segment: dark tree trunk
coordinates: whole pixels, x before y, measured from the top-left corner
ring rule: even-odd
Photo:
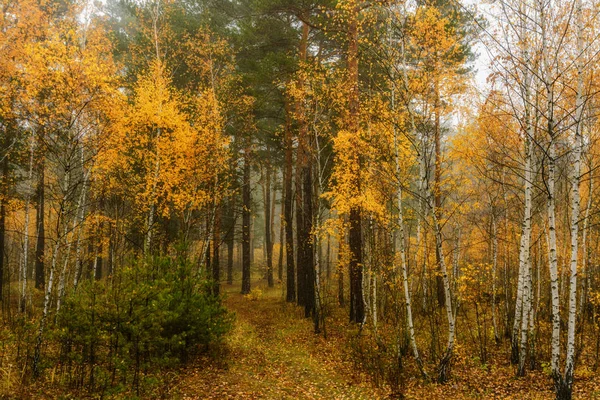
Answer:
[[[94,265],[96,261],[95,240],[96,242],[95,236],[92,235],[89,240],[87,248],[87,268],[85,274],[86,279],[95,279],[94,269]]]
[[[296,191],[296,217],[297,235],[296,239],[297,247],[297,301],[299,305],[307,307],[307,284],[309,261],[307,254],[307,240],[309,232],[305,230],[308,225],[305,219],[305,205],[307,201],[311,201],[311,199],[305,199],[305,192],[304,188],[305,184],[306,165],[308,164],[307,153],[308,128],[304,110],[304,106],[301,100],[297,98],[295,103],[296,117],[299,129],[298,136],[298,144],[296,166],[296,179],[295,183]],[[307,46],[309,31],[309,26],[305,23],[302,24],[302,36],[299,51],[299,61],[305,61],[307,56]],[[297,89],[302,93],[304,90],[304,81],[300,75],[296,82]]]
[[[251,251],[250,247],[251,245],[250,241],[251,207],[250,168],[250,148],[247,147],[244,154],[243,180],[242,191],[243,204],[242,219],[242,294],[248,294],[250,291],[251,282],[250,281]]]
[[[297,299],[297,304],[303,306],[305,303],[305,283],[306,273],[304,268],[305,264],[304,255],[305,255],[304,244],[304,215],[302,194],[302,169],[298,167],[299,162],[297,159],[295,185],[296,224],[296,253]],[[300,157],[300,150],[298,150],[298,160]]]
[[[302,232],[304,236],[302,239],[304,252],[305,290],[305,318],[314,314],[316,310],[315,307],[315,279],[314,246],[313,247],[314,240],[311,239],[313,211],[313,196],[312,189],[313,185],[312,178],[312,170],[309,162],[304,169],[303,177],[304,183],[303,187],[304,211],[304,228]],[[315,331],[319,331],[318,326]],[[317,317],[314,321],[318,321]]]
[[[350,262],[349,268],[350,280],[350,321],[360,323],[364,322],[364,308],[362,287],[363,273],[361,216],[361,209],[356,205],[350,211],[349,221],[350,225],[349,236]],[[354,139],[358,140],[359,119],[358,54],[358,17],[359,9],[357,3],[353,7],[349,22],[349,38],[347,60],[348,75],[351,86],[349,97],[349,131],[354,135]],[[360,195],[360,155],[354,148],[353,161],[354,165],[350,165],[354,187],[352,189],[356,195]]]
[[[8,200],[9,171],[8,156],[6,153],[2,163],[2,180],[0,181],[2,197],[0,195],[0,302],[3,301],[4,271],[5,259],[7,254],[6,249],[6,204]]]
[[[110,227],[109,230],[108,256],[107,263],[107,274],[109,277],[113,275],[114,269],[114,254],[115,250],[114,246],[115,246],[114,232],[112,227]]]
[[[45,166],[42,159],[39,166],[39,173],[37,189],[37,202],[36,219],[37,235],[35,255],[35,287],[40,289],[45,287],[44,261],[45,255],[45,225],[44,221],[45,213],[44,214],[45,206],[45,186],[44,182],[45,170]]]
[[[215,210],[214,222],[213,235],[213,248],[212,267],[213,295],[218,296],[220,292],[220,254],[221,232],[221,207],[217,206]]]
[[[206,278],[211,280],[212,276],[212,248],[211,243],[213,238],[211,236],[211,226],[213,222],[211,221],[210,214],[207,214],[205,224],[206,222],[206,230],[207,234],[206,239],[207,245],[205,250],[205,254]]]
[[[330,279],[331,271],[331,238],[330,234],[327,234],[326,256],[326,262],[325,260],[326,266],[326,277],[328,281]]]
[[[233,229],[230,234],[230,238],[228,238],[227,245],[227,254],[228,258],[227,263],[227,284],[231,285],[233,284],[233,280],[234,248],[234,234]]]
[[[252,218],[250,218],[249,227],[250,237],[249,241],[250,245],[250,265],[254,264],[255,260],[255,237],[254,224]]]
[[[344,281],[343,270],[339,267],[338,274],[338,302],[341,308],[345,306],[344,293]]]
[[[344,290],[344,279],[343,268],[341,268],[341,245],[343,241],[346,245],[346,237],[340,237],[338,244],[337,260],[338,268],[337,266],[338,289],[338,302],[340,307],[345,307]]]
[[[266,169],[265,192],[264,204],[265,206],[265,241],[267,265],[267,278],[269,287],[274,287],[273,270],[273,264],[272,255],[273,251],[271,232],[272,225],[271,222],[271,167],[267,161]]]
[[[349,272],[350,274],[350,319],[352,322],[361,323],[364,321],[364,305],[362,285],[363,275],[362,260],[362,233],[360,212],[357,208],[353,208],[350,213],[350,220],[349,244],[351,255]]]
[[[293,164],[292,134],[291,129],[289,103],[286,102],[286,122],[284,142],[285,150],[285,159],[283,204],[284,212],[282,224],[284,224],[285,230],[286,260],[286,301],[293,302],[296,300],[296,287],[294,257],[293,226],[292,194]]]
[[[280,215],[280,228],[278,241],[279,241],[278,267],[278,281],[281,283],[283,280],[283,272],[284,236],[285,235],[284,228],[284,221],[283,217],[284,211],[284,206],[283,191],[284,193],[283,185],[284,183],[282,178],[281,200],[280,205],[281,203],[279,217]]]
[[[102,278],[103,259],[100,255],[96,255],[95,268],[95,279],[97,280],[101,280]],[[102,242],[100,241],[98,245],[98,248],[101,253],[102,250]]]
[[[103,250],[103,244],[102,235],[104,227],[104,223],[101,221],[97,224],[95,237],[97,237],[96,242],[97,242],[95,264],[95,279],[98,280],[102,279],[103,273],[103,256],[102,258]],[[104,208],[104,194],[100,198],[98,206],[98,213],[103,212]]]
[[[235,195],[230,198],[229,205],[229,212],[227,216],[227,230],[226,234],[227,252],[227,284],[233,284],[233,274],[234,256],[235,234],[236,217],[235,202]]]

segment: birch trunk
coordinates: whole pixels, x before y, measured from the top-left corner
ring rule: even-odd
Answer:
[[[522,234],[520,242],[519,263],[519,273],[517,291],[517,296],[515,306],[515,315],[513,327],[512,348],[512,358],[513,362],[518,361],[519,366],[518,371],[519,374],[523,373],[522,368],[525,354],[521,354],[526,347],[523,347],[523,340],[527,340],[525,332],[525,338],[523,338],[523,327],[527,326],[527,318],[530,305],[526,293],[528,286],[527,280],[529,276],[527,272],[530,254],[531,219],[532,197],[531,167],[532,159],[531,133],[532,128],[529,123],[527,130],[525,141],[525,161],[524,192],[524,200],[525,204],[522,227]],[[521,337],[519,342],[519,331],[521,331]]]
[[[34,377],[39,377],[39,365],[41,354],[41,349],[43,341],[43,336],[49,309],[53,286],[58,254],[62,238],[60,234],[63,216],[63,212],[67,196],[68,186],[66,182],[68,182],[68,172],[65,172],[65,187],[63,191],[62,189],[63,196],[59,204],[59,210],[56,219],[56,238],[52,254],[50,274],[47,284],[45,287],[45,291],[42,315],[40,320],[40,324],[37,335],[33,361],[33,373]]]
[[[426,379],[427,375],[422,361],[419,354],[414,328],[412,312],[411,296],[409,287],[408,276],[406,261],[406,252],[405,245],[406,241],[403,217],[402,190],[400,185],[398,185],[397,196],[398,220],[398,224],[397,247],[400,252],[400,259],[406,311],[406,320],[410,343],[414,356],[422,376]],[[396,170],[398,176],[399,173],[398,161],[396,161],[397,165]]]
[[[567,343],[565,368],[562,393],[557,393],[558,397],[569,400],[572,396],[572,389],[575,359],[575,334],[577,311],[577,278],[579,222],[580,214],[580,194],[581,158],[582,149],[584,144],[582,131],[583,109],[583,93],[584,89],[582,63],[579,57],[577,66],[578,80],[577,84],[574,156],[572,176],[571,201],[571,247],[569,293],[569,308],[567,334]],[[577,43],[578,57],[582,56],[583,48],[582,36],[583,32],[582,21],[582,7],[581,0],[576,0]]]
[[[589,287],[589,271],[588,271],[590,260],[590,249],[588,245],[588,237],[589,229],[590,213],[592,202],[593,180],[592,168],[591,165],[589,169],[590,175],[588,185],[588,195],[584,220],[584,224],[582,232],[582,258],[583,256],[582,265],[583,279],[580,297],[580,312],[584,311],[588,298],[587,294]]]
[[[515,361],[515,356],[518,352],[518,365],[517,374],[521,376],[524,374],[524,365],[526,350],[528,320],[531,303],[529,298],[530,258],[531,220],[532,196],[532,142],[534,134],[534,129],[532,124],[531,101],[531,95],[532,77],[528,65],[530,60],[529,51],[528,34],[529,22],[526,8],[521,8],[521,35],[524,42],[522,53],[522,59],[526,64],[523,71],[523,86],[522,93],[524,112],[525,140],[524,138],[525,152],[524,179],[524,210],[519,257],[519,274],[517,296],[515,307],[515,318],[513,327],[512,350],[512,360]],[[521,330],[519,349],[517,352],[518,338],[519,326]]]
[[[527,135],[525,143],[526,149],[525,172],[525,205],[523,227],[523,234],[521,240],[520,265],[522,284],[522,302],[520,335],[518,375],[523,377],[525,373],[525,361],[527,353],[527,345],[529,329],[529,315],[531,311],[531,257],[530,252],[531,230],[532,196],[532,152],[533,126],[531,123],[529,111],[526,111]],[[526,98],[529,98],[529,89],[526,87]]]
[[[57,238],[52,255],[51,268],[47,285],[46,284],[42,316],[40,320],[40,326],[38,330],[38,334],[36,340],[36,344],[34,352],[33,367],[33,373],[34,377],[39,377],[39,366],[41,355],[41,349],[43,341],[43,335],[48,314],[54,279],[57,258],[60,242],[59,238]]]
[[[440,256],[438,260],[443,285],[445,300],[445,306],[448,323],[448,337],[447,346],[444,355],[440,361],[438,368],[438,383],[444,383],[448,380],[450,362],[453,355],[455,336],[455,320],[452,305],[452,301],[449,278],[447,268],[443,254],[443,245],[441,229],[433,203],[431,201],[431,193],[429,193],[431,212],[434,224],[434,228],[436,241],[436,250]]]
[[[551,365],[552,373],[555,377],[559,377],[560,337],[560,307],[557,258],[557,246],[555,212],[555,198],[554,194],[555,178],[555,144],[551,142],[549,154],[550,159],[548,163],[548,188],[549,192],[547,201],[548,217],[549,240],[548,244],[550,277],[551,281],[552,325],[552,348]]]

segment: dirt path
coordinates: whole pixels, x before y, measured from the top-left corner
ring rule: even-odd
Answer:
[[[275,288],[264,292],[262,298],[253,302],[237,293],[237,288],[227,287],[228,296],[225,302],[228,309],[237,314],[233,330],[226,338],[227,350],[217,362],[202,358],[190,366],[183,377],[173,389],[173,398],[180,399],[381,399],[383,394],[366,381],[365,377],[355,373],[352,365],[344,355],[342,338],[331,332],[327,340],[313,334],[311,321],[302,318],[301,309],[283,302],[280,289]]]

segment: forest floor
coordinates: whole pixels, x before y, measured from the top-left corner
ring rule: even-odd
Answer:
[[[261,282],[252,285],[259,288],[260,295],[250,298],[239,294],[239,285],[222,287],[226,293],[225,306],[236,315],[234,325],[219,353],[201,357],[188,365],[174,383],[167,397],[176,400],[199,399],[387,399],[396,398],[386,386],[380,387],[352,361],[348,341],[348,325],[341,311],[327,323],[327,338],[313,333],[312,320],[303,318],[303,309],[285,302],[281,286],[269,289]],[[478,359],[466,355],[470,352],[458,344],[450,381],[443,385],[422,381],[416,371],[407,371],[402,390],[405,399],[528,399],[532,400],[553,399],[552,381],[547,373],[541,370],[530,371],[525,378],[514,378],[514,368],[505,357],[506,349],[498,346],[495,350],[494,361],[482,366]],[[595,372],[579,370],[574,395],[574,399],[600,399],[600,377]],[[432,374],[436,365],[429,365]]]
[[[260,298],[251,300],[239,294],[239,286],[224,286],[227,295],[225,302],[227,308],[236,314],[233,330],[226,338],[224,354],[213,355],[211,360],[204,358],[190,364],[182,378],[172,389],[173,399],[370,399],[385,398],[387,393],[371,384],[366,375],[358,372],[342,347],[344,338],[342,332],[329,331],[327,339],[313,333],[312,320],[303,318],[303,310],[285,302],[280,287],[268,290],[262,287]]]

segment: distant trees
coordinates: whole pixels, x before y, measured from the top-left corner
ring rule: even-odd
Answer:
[[[39,376],[56,349],[72,355],[71,343],[90,365],[88,381],[94,381],[94,359],[116,368],[108,355],[99,353],[98,342],[117,355],[142,354],[148,338],[96,318],[126,317],[122,310],[97,308],[96,298],[120,308],[127,303],[123,293],[136,297],[131,279],[151,293],[135,306],[150,311],[154,300],[162,304],[168,290],[182,291],[172,299],[223,316],[219,301],[222,280],[248,295],[262,277],[269,288],[282,284],[281,297],[302,307],[305,317],[313,319],[315,333],[325,332],[334,304],[342,306],[358,336],[353,349],[400,392],[407,354],[411,354],[422,378],[447,382],[459,343],[477,354],[481,363],[490,363],[492,341],[513,362],[518,377],[548,361],[558,399],[571,399],[576,368],[592,334],[597,338],[598,274],[593,262],[598,252],[596,188],[598,34],[594,1],[501,0],[492,4],[488,23],[471,7],[448,1],[300,1],[111,1],[101,4],[72,1],[5,0],[0,17],[0,296],[8,320],[20,318],[19,332],[28,332],[29,372]],[[493,62],[485,94],[477,91],[472,82],[473,43],[480,37]],[[82,331],[97,328],[106,335],[90,343]],[[178,273],[185,286],[161,282],[161,273],[173,280]],[[70,314],[87,308],[94,311],[89,320]],[[138,365],[128,370],[138,381],[141,369]],[[184,313],[173,308],[178,325]],[[44,345],[60,336],[60,346]],[[186,352],[169,340],[161,343]],[[122,339],[132,351],[119,348]]]
[[[160,47],[160,37],[165,31],[158,25],[163,13],[160,1],[148,6],[155,17],[147,27],[154,33],[154,58],[143,66],[131,86],[122,79],[124,66],[114,61],[113,47],[102,21],[95,16],[93,6],[75,3],[42,3],[34,2],[6,2],[2,21],[3,59],[1,125],[2,130],[0,231],[1,277],[0,284],[17,282],[19,311],[36,323],[30,370],[34,378],[43,373],[45,342],[56,321],[67,312],[60,306],[72,299],[83,280],[116,279],[132,257],[149,258],[173,253],[175,247],[190,249],[199,236],[185,238],[185,228],[174,232],[172,226],[187,224],[199,214],[216,213],[208,206],[221,203],[229,184],[223,177],[228,156],[228,141],[224,133],[224,116],[215,84],[221,83],[211,62],[226,64],[227,48],[222,41],[205,47],[205,53],[197,52],[187,65],[195,71],[194,92],[184,94],[175,87]],[[38,296],[30,285],[32,275],[43,300],[37,305]],[[11,309],[13,294],[9,292],[0,298]],[[14,250],[7,252],[7,242]]]

